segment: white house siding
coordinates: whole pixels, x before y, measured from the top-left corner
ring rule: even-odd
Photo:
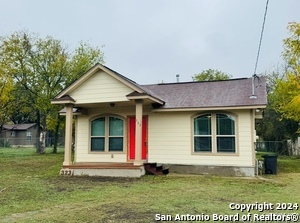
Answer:
[[[70,93],[70,96],[75,99],[77,104],[96,103],[125,101],[129,101],[125,96],[129,94],[134,91],[116,79],[102,71],[96,73],[77,88],[76,91]]]
[[[76,149],[75,162],[127,162],[127,116],[135,116],[135,106],[125,107],[127,106],[118,107],[118,104],[113,108],[108,107],[104,108],[88,108],[88,116],[78,116],[76,126],[77,130],[76,131]],[[96,117],[103,115],[115,115],[125,119],[124,128],[124,134],[125,138],[124,151],[123,153],[117,152],[104,153],[102,152],[90,152],[89,144],[90,136],[89,138],[90,132],[90,120]],[[149,109],[147,106],[144,110],[147,116]]]
[[[244,111],[228,111],[237,115],[238,119],[237,137],[238,141],[237,146],[238,150],[238,154],[234,156],[230,155],[208,155],[192,154],[192,144],[193,136],[192,129],[193,121],[191,118],[198,113],[192,112],[153,113],[149,116],[148,137],[148,161],[153,162],[175,164],[221,166],[252,166],[253,160],[251,134],[250,111]]]
[[[168,112],[152,113],[149,107],[144,108],[144,115],[148,115],[148,162],[153,162],[173,164],[198,165],[219,166],[253,167],[252,136],[250,110],[233,110],[229,112],[237,115],[237,134],[237,155],[217,155],[219,154],[210,155],[192,154],[193,133],[192,130],[193,121],[192,117],[201,113],[193,112]],[[75,162],[127,162],[127,139],[125,143],[124,153],[98,153],[89,151],[89,131],[91,118],[105,114],[118,115],[127,120],[127,117],[135,115],[135,106],[125,107],[120,107],[116,104],[115,108],[89,108],[87,116],[78,116],[76,127],[76,149]],[[127,138],[127,125],[125,121],[125,138]]]

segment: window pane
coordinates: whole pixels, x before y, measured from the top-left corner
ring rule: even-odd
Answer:
[[[91,135],[94,136],[104,136],[105,134],[105,118],[103,117],[101,118],[99,118],[93,121],[92,120],[91,129]]]
[[[197,152],[203,152],[201,151],[207,152],[211,152],[211,137],[194,137],[194,151]]]
[[[109,117],[109,135],[112,136],[123,136],[123,120],[120,119],[115,117]]]
[[[217,114],[217,135],[235,135],[235,124],[234,117],[227,115],[221,114]]]
[[[235,137],[217,137],[217,152],[235,152]]]
[[[109,140],[109,151],[123,151],[123,137],[110,137]]]
[[[194,135],[211,135],[211,115],[203,115],[205,116],[200,116],[195,118],[194,121]]]
[[[104,137],[98,137],[96,138],[91,138],[91,151],[104,151],[104,150],[105,146],[104,148],[105,142]]]

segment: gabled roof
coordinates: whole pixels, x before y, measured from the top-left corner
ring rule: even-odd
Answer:
[[[15,131],[22,130],[26,130],[36,125],[36,123],[31,123],[29,124],[5,124],[3,125],[3,129],[8,130],[17,130]]]
[[[105,72],[118,80],[133,90],[133,92],[136,92],[140,94],[146,95],[150,98],[155,102],[162,104],[164,103],[162,99],[150,90],[143,87],[132,80],[109,68],[99,63],[95,65],[84,74],[76,80],[70,85],[59,93],[52,101],[52,102],[56,104],[60,104],[65,102],[72,103],[76,101],[68,95],[70,94],[70,93],[83,83],[90,77],[98,71],[101,70]]]
[[[265,78],[261,77],[255,83],[255,98],[249,98],[252,94],[252,78],[244,78],[219,81],[191,82],[186,82],[163,84],[141,85],[113,70],[101,64],[97,64],[78,79],[56,96],[52,103],[56,104],[71,103],[75,104],[75,100],[68,95],[94,74],[100,70],[101,70],[113,77],[133,90],[132,92],[125,96],[130,100],[139,99],[149,99],[154,105],[156,111],[166,111],[170,109],[216,109],[227,108],[229,107],[237,109],[241,107],[255,108],[253,107],[261,108],[265,107],[267,103],[267,99]]]
[[[258,98],[249,98],[252,94],[252,78],[244,78],[240,79],[235,79],[220,81],[192,82],[166,84],[144,85],[143,87],[154,92],[165,101],[164,105],[160,107],[161,109],[196,108],[204,108],[227,107],[261,106],[265,106],[267,103],[267,99],[265,78],[260,78],[258,85],[255,83],[255,94]]]
[[[161,98],[149,89],[146,88],[142,85],[137,84],[137,83],[130,79],[113,70],[112,69],[107,67],[108,66],[101,65],[117,75],[125,80],[126,80],[142,91],[143,92],[137,92],[141,94],[147,94],[145,95],[151,96],[162,101],[164,100]],[[136,93],[136,91],[134,92],[132,92],[132,94]]]

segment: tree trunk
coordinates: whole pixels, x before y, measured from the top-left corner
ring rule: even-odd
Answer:
[[[42,152],[41,149],[40,140],[41,126],[41,122],[40,111],[37,110],[36,113],[36,121],[37,127],[36,142],[36,153],[40,153]]]
[[[53,153],[57,153],[58,139],[59,131],[59,127],[61,120],[61,118],[59,114],[58,115],[56,125],[55,127],[54,138]]]

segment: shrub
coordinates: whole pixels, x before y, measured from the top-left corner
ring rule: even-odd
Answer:
[[[11,147],[11,145],[8,139],[4,138],[1,138],[0,141],[0,147],[5,147],[3,148]]]

